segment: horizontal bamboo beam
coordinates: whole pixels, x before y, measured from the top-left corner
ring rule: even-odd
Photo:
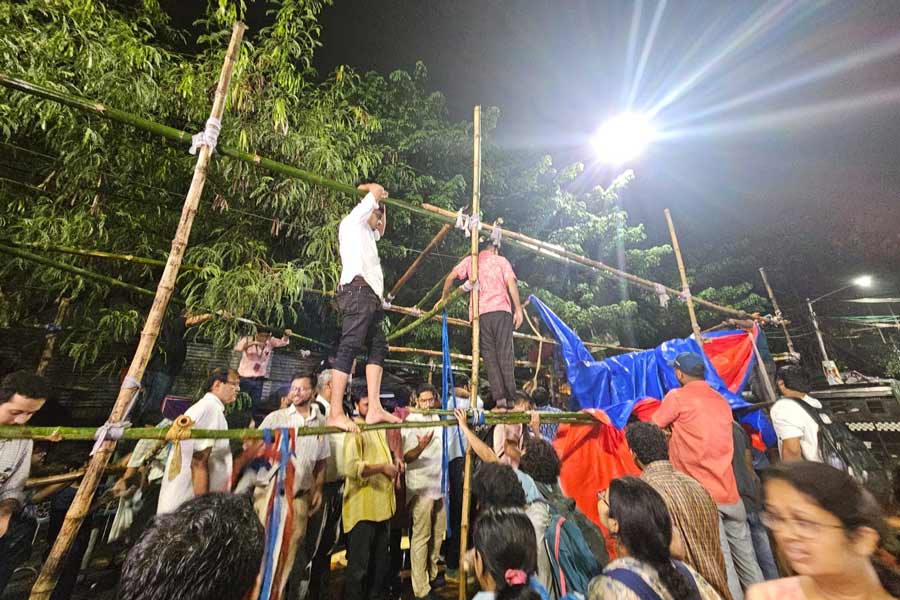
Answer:
[[[410,331],[427,320],[435,318],[438,312],[442,310],[445,306],[449,306],[458,297],[464,292],[463,288],[459,287],[450,294],[447,298],[440,301],[431,309],[424,313],[409,324],[402,328],[389,333],[385,338],[390,341],[399,337]],[[395,310],[391,305],[387,310]]]
[[[443,356],[441,351],[399,346],[389,346],[389,352],[418,354],[428,356]],[[450,352],[450,358],[470,362],[474,359],[471,355]],[[515,366],[534,368],[537,364],[529,361],[515,360]]]
[[[603,262],[588,258],[569,251],[559,246],[543,242],[520,233],[501,228],[503,237],[513,245],[535,253],[541,256],[545,256],[566,262],[573,262],[613,276],[643,288],[655,294],[659,286],[672,296],[677,297],[681,296],[681,291],[646,279],[607,265]],[[769,321],[762,317],[755,317],[744,311],[722,306],[698,297],[692,297],[693,301],[709,309],[744,318],[755,318],[761,321]],[[455,218],[457,213],[425,203],[420,207],[444,219]],[[492,232],[496,227],[492,225],[483,221],[480,227]]]
[[[23,486],[28,489],[47,486],[62,483],[66,483],[76,481],[84,476],[86,469],[82,468],[72,472],[42,477],[28,478]],[[126,470],[126,466],[112,465],[105,468],[105,474],[121,474]]]
[[[185,146],[190,143],[192,134],[105,105],[99,102],[58,91],[0,73],[0,85],[12,89],[49,100],[111,120],[121,122],[158,135]],[[658,286],[662,285],[568,251],[564,249],[504,228],[503,235],[511,244],[537,254],[565,262],[579,264],[613,276],[655,293]],[[308,183],[357,197],[366,194],[351,185],[332,180],[320,175],[249,152],[245,152],[219,144],[216,149],[220,154],[255,165],[286,176],[300,179]],[[452,225],[456,223],[456,213],[428,204],[420,206],[399,199],[387,197],[382,200],[387,204],[427,218],[432,218]],[[695,297],[694,302],[712,310],[743,318],[755,318],[762,322],[769,322],[764,318],[748,314],[744,311],[726,307]],[[665,286],[661,288],[678,298],[681,291]],[[487,223],[482,223],[481,227],[491,231],[494,227]]]
[[[100,250],[86,249],[68,246],[64,246],[42,243],[31,243],[0,239],[0,243],[10,247],[23,248],[28,248],[85,257],[115,260],[150,266],[165,267],[167,261],[127,254],[114,253]],[[198,271],[202,270],[200,266],[194,265],[186,264],[182,266],[184,270]]]
[[[93,442],[97,429],[90,427],[36,427],[9,425],[2,425],[0,429],[0,439],[21,439],[67,441],[86,441]],[[224,430],[190,429],[184,433],[185,439],[263,439],[265,429],[234,429]],[[426,428],[433,427],[451,427],[457,425],[456,419],[443,419],[435,421],[406,421],[399,423],[358,424],[362,431]],[[487,411],[484,415],[484,421],[486,425],[507,424],[526,424],[531,421],[530,413],[519,412],[491,413]],[[168,430],[163,428],[149,427],[124,429],[121,440],[137,440],[144,439],[165,440]],[[347,433],[338,427],[301,427],[296,430],[298,437]],[[541,413],[541,423],[554,423],[573,422],[573,416],[580,413]],[[578,424],[601,424],[592,418],[574,417]]]

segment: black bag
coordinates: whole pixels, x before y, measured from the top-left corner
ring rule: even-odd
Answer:
[[[879,463],[863,442],[851,432],[845,423],[839,422],[827,407],[815,408],[803,400],[795,400],[811,417],[818,425],[818,447],[822,462],[828,464],[849,474],[858,482],[863,485],[880,500],[890,496],[891,489],[885,467]]]

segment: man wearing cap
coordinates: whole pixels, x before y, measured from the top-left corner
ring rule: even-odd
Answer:
[[[703,357],[694,353],[685,352],[680,354],[670,363],[681,386],[668,392],[653,417],[653,423],[662,428],[672,427],[669,445],[670,459],[675,469],[692,477],[707,489],[717,505],[720,518],[720,537],[728,573],[729,587],[735,600],[744,598],[741,589],[764,580],[755,556],[746,513],[739,494],[732,466],[733,451],[732,422],[732,411],[726,400],[705,381],[705,366]]]

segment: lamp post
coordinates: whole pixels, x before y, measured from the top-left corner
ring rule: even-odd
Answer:
[[[822,334],[813,305],[814,303],[855,286],[866,288],[871,286],[873,282],[872,276],[864,275],[856,278],[849,284],[813,299],[806,298],[807,306],[810,314],[810,318],[817,338],[822,358],[822,365],[823,371],[829,385],[842,385],[843,381],[834,361],[829,359]]]

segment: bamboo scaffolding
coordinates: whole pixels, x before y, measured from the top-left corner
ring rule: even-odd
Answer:
[[[472,328],[472,353],[471,360],[472,368],[470,380],[470,398],[477,398],[479,391],[480,345],[480,312],[478,272],[479,232],[477,228],[471,232],[471,243],[470,250],[471,260],[469,281],[472,285],[470,300]],[[469,514],[472,461],[473,461],[471,445],[467,445],[464,467],[462,510],[460,533],[460,571],[458,595],[459,600],[467,600],[467,561],[463,559],[467,553],[467,542],[469,527]],[[471,217],[476,220],[480,218],[481,168],[481,106],[474,106],[473,123],[473,172]]]
[[[169,301],[173,294],[175,284],[205,183],[207,168],[214,150],[207,145],[202,145],[199,150],[193,176],[164,271],[157,288],[153,304],[150,310],[125,381],[139,382],[152,352]],[[30,600],[38,600],[49,598],[55,588],[59,569],[90,507],[94,494],[116,444],[112,441],[106,440],[92,456],[83,480],[67,513],[59,534],[31,591]],[[223,115],[231,78],[246,27],[242,22],[235,22],[219,78],[209,119],[220,121]],[[107,421],[117,423],[124,420],[136,390],[131,385],[123,384]]]
[[[104,118],[133,126],[181,144],[191,141],[191,134],[105,105],[96,101],[75,96],[0,73],[0,86],[43,98]],[[587,258],[559,247],[504,228],[503,235],[510,244],[536,254],[568,264],[578,264],[599,272],[603,272],[655,293],[659,284],[615,268],[599,261]],[[308,171],[267,158],[255,153],[245,152],[221,144],[216,147],[218,153],[280,174],[356,197],[364,194],[351,185],[338,182]],[[403,200],[388,197],[384,199],[385,203],[421,216],[452,224],[456,223],[456,213],[429,204],[415,205]],[[693,302],[709,309],[740,318],[753,318],[767,323],[767,319],[749,314],[744,311],[719,305],[698,297]],[[664,290],[677,297],[681,292],[663,285]],[[493,230],[493,226],[482,222],[481,227],[489,231]]]
[[[78,470],[66,473],[42,477],[28,478],[24,485],[25,489],[30,489],[63,483],[73,482],[83,477],[87,469],[78,469]],[[114,465],[112,466],[107,466],[105,470],[105,474],[122,474],[127,468],[123,466]]]
[[[166,261],[150,258],[137,256],[129,254],[123,254],[91,249],[85,249],[67,246],[39,243],[30,243],[7,240],[0,239],[0,243],[9,247],[20,248],[28,248],[53,252],[80,256],[92,258],[98,258],[122,261],[149,266],[166,267]],[[199,266],[188,264],[183,264],[181,270],[199,271],[203,269]]]
[[[60,332],[56,330],[51,330],[46,334],[45,345],[42,354],[35,372],[39,375],[44,375],[51,362],[55,349],[57,340]],[[67,296],[60,299],[58,306],[57,313],[54,320],[54,324],[57,328],[61,326],[67,315],[72,298],[71,296]]]
[[[668,228],[671,238],[674,252],[682,285],[682,290],[687,306],[692,329],[696,340],[702,349],[704,343],[695,310],[693,297],[691,293],[679,244],[670,211],[667,207],[664,212]]]
[[[0,439],[29,439],[43,441],[77,441],[94,442],[97,429],[93,427],[42,426],[38,427],[10,425],[2,425],[0,429]],[[231,440],[262,439],[265,435],[265,429],[247,429],[222,430],[190,429],[183,431],[184,439],[227,439]],[[458,425],[455,418],[447,418],[434,421],[408,421],[397,423],[360,424],[361,431],[376,430],[410,429],[434,427],[450,427]],[[593,416],[584,412],[567,412],[563,413],[540,413],[541,423],[552,423],[582,425],[602,425]],[[509,425],[530,423],[531,415],[527,412],[509,412],[503,413],[481,412],[486,425]],[[138,428],[125,428],[122,433],[121,440],[139,440],[143,439],[166,440],[169,429],[154,427],[140,427]],[[322,426],[320,427],[300,427],[295,434],[299,437],[347,433],[336,427]],[[467,410],[467,414],[473,416],[477,411]]]
[[[441,242],[446,235],[451,229],[450,225],[445,223],[426,247],[417,257],[397,281],[387,296],[387,301],[392,301],[396,296],[400,289],[417,270],[423,263],[425,259]]]
[[[760,266],[759,271],[768,295],[772,304],[777,319],[779,320],[785,336],[788,352],[792,355],[796,354],[790,334],[787,326],[787,322],[783,319],[783,315],[778,304],[772,288],[771,287],[764,269]]]
[[[395,346],[389,346],[389,352],[419,354],[429,356],[435,356],[439,357],[443,355],[441,351],[409,347]],[[460,353],[451,353],[449,357],[454,359],[468,362],[473,360],[473,355],[469,355]],[[533,368],[537,365],[535,362],[516,360],[514,365],[522,367]],[[478,360],[483,360],[480,356]]]
[[[410,324],[387,335],[386,339],[390,341],[399,337],[410,331],[422,323],[435,317],[445,306],[449,306],[453,301],[463,293],[463,288],[459,287],[450,294],[447,299],[439,302],[430,310],[424,313]]]
[[[414,306],[413,309],[417,309],[421,310],[437,292],[441,291],[444,281],[450,272],[448,272],[433,286],[426,293]],[[408,323],[412,316],[418,316],[418,314],[406,314],[398,323],[396,327],[398,329]]]

